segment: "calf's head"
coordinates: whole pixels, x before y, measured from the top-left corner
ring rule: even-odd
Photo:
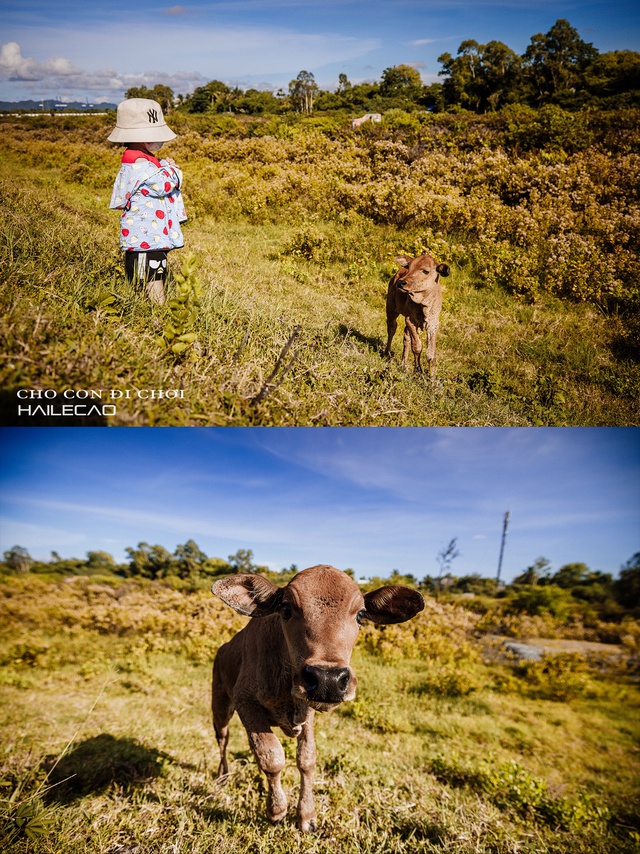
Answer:
[[[447,276],[451,273],[448,264],[437,264],[432,256],[424,254],[412,259],[406,256],[397,256],[394,261],[399,264],[401,268],[395,276],[396,287],[401,291],[407,294],[416,303],[422,302],[424,294],[439,282],[439,276]]]
[[[291,693],[294,698],[304,700],[318,711],[327,711],[342,702],[355,698],[356,677],[349,663],[360,625],[367,619],[383,625],[408,621],[424,608],[423,597],[414,589],[398,586],[387,586],[363,595],[358,586],[346,573],[326,565],[319,565],[304,570],[294,577],[286,587],[280,588],[262,576],[245,574],[226,577],[214,583],[211,590],[239,613],[256,618],[269,617],[280,620],[288,654],[291,674]]]

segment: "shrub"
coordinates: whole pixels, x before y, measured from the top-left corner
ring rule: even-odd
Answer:
[[[479,655],[471,640],[474,628],[479,620],[479,616],[457,606],[439,604],[428,597],[425,601],[425,610],[413,620],[405,624],[382,626],[367,624],[361,630],[359,643],[366,652],[387,661],[394,661],[406,658],[427,661],[437,660],[440,668],[462,661],[472,663],[478,661]],[[446,674],[442,673],[442,681],[446,682]]]
[[[416,113],[412,112],[407,112],[401,109],[393,108],[385,111],[383,121],[385,126],[392,130],[399,130],[417,133],[420,129],[422,125],[420,119]]]
[[[433,666],[427,676],[422,679],[411,691],[419,695],[425,694],[437,697],[466,697],[483,688],[486,683],[481,674],[459,663]]]
[[[566,702],[585,696],[598,696],[597,687],[590,678],[588,664],[583,656],[570,653],[544,654],[541,661],[523,661],[515,669],[516,674],[524,683],[526,691],[539,698],[562,702]]]
[[[431,763],[431,770],[437,778],[454,786],[467,786],[488,796],[491,801],[501,808],[512,810],[527,819],[540,819],[552,827],[561,827],[566,830],[576,830],[591,824],[606,825],[611,817],[609,809],[582,793],[576,798],[552,797],[546,781],[536,777],[514,760],[496,766],[489,758],[478,763],[460,760],[457,754],[446,756],[436,756]]]
[[[554,585],[536,586],[523,587],[508,598],[507,609],[514,612],[523,611],[532,615],[540,615],[549,614],[560,619],[565,619],[574,608],[571,595],[568,591]]]

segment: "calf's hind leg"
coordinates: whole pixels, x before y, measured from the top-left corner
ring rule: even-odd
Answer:
[[[385,357],[390,358],[391,356],[391,346],[393,338],[397,329],[397,319],[398,315],[387,309],[387,330],[388,334],[386,347],[384,353]]]
[[[214,729],[220,752],[220,759],[217,776],[221,777],[229,773],[228,764],[226,754],[229,737],[229,729],[228,725],[234,711],[231,699],[223,686],[222,681],[219,660],[214,661],[213,678],[212,705]]]

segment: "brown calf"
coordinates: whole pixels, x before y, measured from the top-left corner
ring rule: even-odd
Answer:
[[[442,304],[442,291],[440,283],[440,276],[448,276],[450,272],[449,266],[445,264],[437,264],[432,256],[424,254],[413,259],[400,255],[394,259],[402,267],[389,282],[386,307],[388,336],[385,355],[390,358],[392,340],[397,328],[397,317],[402,314],[405,318],[405,324],[402,365],[407,365],[409,349],[413,352],[415,371],[422,372],[420,361],[422,349],[422,343],[419,332],[426,328],[427,346],[427,357],[430,377],[435,378],[436,362],[436,341]]]
[[[301,571],[282,589],[259,575],[241,574],[220,579],[213,584],[212,591],[238,612],[255,618],[217,651],[213,671],[213,710],[214,726],[220,750],[219,777],[227,774],[228,723],[236,710],[249,736],[249,742],[260,769],[268,777],[267,816],[273,824],[285,819],[287,800],[279,779],[285,763],[284,749],[271,728],[278,727],[288,736],[297,738],[297,764],[301,780],[297,811],[298,825],[303,832],[315,829],[316,818],[312,786],[316,755],[313,726],[315,712],[331,710],[344,701],[355,698],[356,677],[349,664],[361,621],[368,620],[382,624],[405,622],[424,608],[424,601],[418,592],[407,587],[387,586],[363,595],[358,586],[347,574],[330,566],[319,565]]]

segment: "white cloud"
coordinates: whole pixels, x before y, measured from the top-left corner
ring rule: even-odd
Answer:
[[[60,56],[53,56],[43,62],[22,55],[22,51],[18,42],[9,42],[0,48],[0,78],[26,84],[28,88],[39,92],[43,91],[43,84],[49,92],[61,94],[65,97],[75,97],[74,92],[94,92],[108,98],[119,97],[132,86],[147,86],[151,88],[157,84],[169,86],[177,92],[187,92],[206,83],[206,79],[198,72],[180,72],[172,75],[162,71],[144,71],[137,73],[123,74],[110,67],[89,72],[75,66],[70,60]]]
[[[207,78],[203,77],[199,72],[180,72],[172,74],[152,70],[135,73],[120,73],[110,67],[90,72],[77,67],[67,58],[57,56],[51,57],[42,62],[23,56],[20,45],[14,41],[2,45],[0,52],[0,79],[23,83],[31,91],[41,93],[45,90],[68,99],[76,98],[79,93],[92,92],[99,97],[118,100],[127,89],[136,86],[146,86],[150,88],[158,84],[169,86],[176,92],[186,93],[207,82]]]
[[[23,56],[20,45],[16,42],[9,42],[1,46],[0,53],[0,74],[14,81],[38,81],[49,77],[60,78],[68,78],[82,73],[80,69],[76,68],[68,59],[54,56],[42,63]]]

